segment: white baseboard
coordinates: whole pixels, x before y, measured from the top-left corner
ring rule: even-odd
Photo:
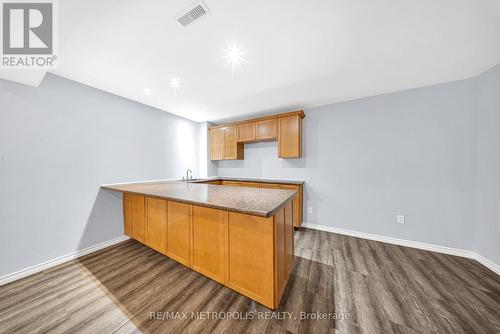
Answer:
[[[414,248],[452,255],[464,257],[476,260],[500,276],[500,266],[492,261],[475,252],[466,250],[448,247],[425,243],[389,237],[373,234],[349,230],[322,225],[317,224],[303,223],[301,227],[330,232],[355,237],[387,243]]]
[[[0,277],[0,286],[4,285],[11,282],[31,275],[36,273],[66,262],[73,260],[77,258],[113,245],[126,240],[130,238],[124,235],[98,244],[51,260],[26,268],[10,274],[5,275]]]
[[[492,261],[482,256],[481,254],[475,253],[475,255],[474,259],[486,267],[493,271],[497,274],[500,275],[500,266]]]

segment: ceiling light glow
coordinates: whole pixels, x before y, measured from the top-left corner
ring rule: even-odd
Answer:
[[[244,58],[245,52],[242,46],[237,44],[232,44],[227,47],[224,51],[224,58],[226,59],[227,63],[231,65],[233,72],[235,68],[235,67],[239,66],[243,63],[248,61]]]
[[[168,82],[169,85],[171,89],[173,95],[175,96],[177,95],[177,91],[182,85],[182,81],[176,76],[171,76]]]
[[[174,77],[171,77],[169,81],[170,86],[175,89],[179,88],[181,86],[181,82],[178,78]]]
[[[150,96],[152,94],[150,89],[148,88],[144,88],[143,92],[144,92],[145,95]]]

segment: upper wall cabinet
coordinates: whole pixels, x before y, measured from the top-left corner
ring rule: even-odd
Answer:
[[[273,118],[271,119],[258,121],[257,124],[257,140],[263,141],[270,140],[276,140],[278,135],[278,120],[277,118]]]
[[[223,128],[224,132],[224,160],[239,160],[243,159],[243,153],[244,151],[242,143],[238,143],[237,138],[237,128],[234,124],[233,126],[228,126]]]
[[[256,140],[256,123],[254,122],[249,122],[247,123],[239,124],[235,127],[237,127],[237,141],[240,142],[251,142]]]
[[[222,128],[217,128],[215,129],[211,129],[210,132],[210,143],[211,160],[223,160],[224,158],[224,129]]]
[[[298,158],[302,157],[301,139],[302,135],[302,118],[298,115],[290,115],[292,116],[280,117],[278,120],[278,156],[281,158]]]
[[[237,129],[236,125],[221,127],[210,129],[210,150],[211,160],[239,160],[243,159],[243,144],[237,141]]]
[[[236,160],[243,159],[243,144],[248,143],[262,141],[278,141],[278,156],[281,158],[302,158],[302,120],[305,116],[304,112],[301,110],[292,112],[242,121],[236,123],[219,125],[210,128],[210,132],[211,160]]]

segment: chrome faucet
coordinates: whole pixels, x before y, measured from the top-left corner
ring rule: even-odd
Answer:
[[[186,172],[185,180],[193,179],[192,178],[192,171],[191,169],[187,169]],[[184,180],[184,177],[183,178]]]

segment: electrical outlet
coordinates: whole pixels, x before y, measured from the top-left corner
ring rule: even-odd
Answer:
[[[405,216],[403,215],[397,215],[397,223],[400,224],[405,224]]]
[[[313,212],[313,208],[312,207],[308,207],[308,214],[312,214]]]

